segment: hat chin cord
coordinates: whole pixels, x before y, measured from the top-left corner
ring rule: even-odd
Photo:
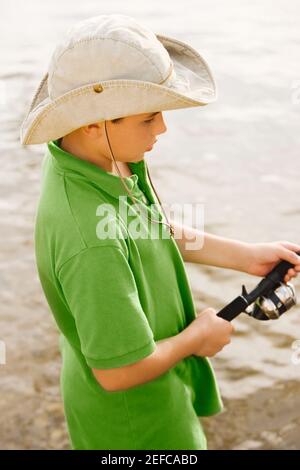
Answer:
[[[140,201],[136,198],[133,195],[130,189],[126,184],[123,177],[122,176],[119,169],[112,151],[110,143],[108,136],[106,124],[106,120],[105,119],[104,124],[105,132],[113,163],[121,179],[121,181],[126,191],[131,199],[133,203],[136,202],[140,204]],[[151,216],[151,218],[147,215],[148,220],[149,220],[156,223],[163,224],[167,225],[169,229],[171,237],[174,237],[174,227],[169,221],[161,202],[159,197],[153,185],[149,172],[148,166],[146,163],[146,169],[149,180],[152,188],[158,200],[164,214],[165,218],[168,221],[166,222],[154,220]]]

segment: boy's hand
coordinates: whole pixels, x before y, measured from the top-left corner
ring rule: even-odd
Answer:
[[[294,252],[300,252],[300,245],[299,245],[285,241],[276,241],[278,242],[249,244],[249,263],[245,270],[246,273],[263,277],[267,275],[280,261],[285,260],[295,265],[294,267],[288,270],[283,280],[286,283],[292,278],[297,276],[300,271],[300,257]]]
[[[207,308],[199,313],[197,313],[197,316],[184,331],[184,335],[188,337],[188,341],[191,354],[198,356],[206,356],[210,357],[222,350],[224,346],[230,343],[230,336],[235,330],[233,325],[229,322],[217,316],[217,311],[212,308]]]

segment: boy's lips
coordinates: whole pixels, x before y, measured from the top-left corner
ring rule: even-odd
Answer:
[[[153,144],[151,144],[148,148],[147,146],[147,151],[149,149],[150,150],[157,141],[156,139]]]

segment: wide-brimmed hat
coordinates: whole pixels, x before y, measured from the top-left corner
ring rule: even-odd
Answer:
[[[45,143],[62,137],[83,126],[97,122],[144,113],[207,105],[216,100],[216,84],[208,65],[197,51],[182,41],[154,33],[131,17],[119,14],[95,16],[82,21],[71,27],[53,52],[47,72],[43,78],[34,96],[28,112],[21,126],[20,135],[21,144],[25,145]]]

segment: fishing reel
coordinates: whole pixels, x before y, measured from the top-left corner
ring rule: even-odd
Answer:
[[[230,321],[243,312],[256,319],[261,320],[271,320],[278,319],[281,315],[297,304],[295,288],[290,282],[284,283],[283,279],[286,273],[293,265],[286,261],[281,261],[266,277],[262,279],[256,287],[249,293],[247,291],[244,285],[242,287],[242,294],[239,296],[217,313],[218,316],[229,321]]]
[[[250,316],[259,320],[272,320],[277,319],[284,313],[291,308],[297,303],[296,294],[294,286],[290,283],[285,283],[281,282],[279,286],[274,290],[270,291],[267,295],[260,296],[256,301],[245,309],[245,313],[246,313]]]

